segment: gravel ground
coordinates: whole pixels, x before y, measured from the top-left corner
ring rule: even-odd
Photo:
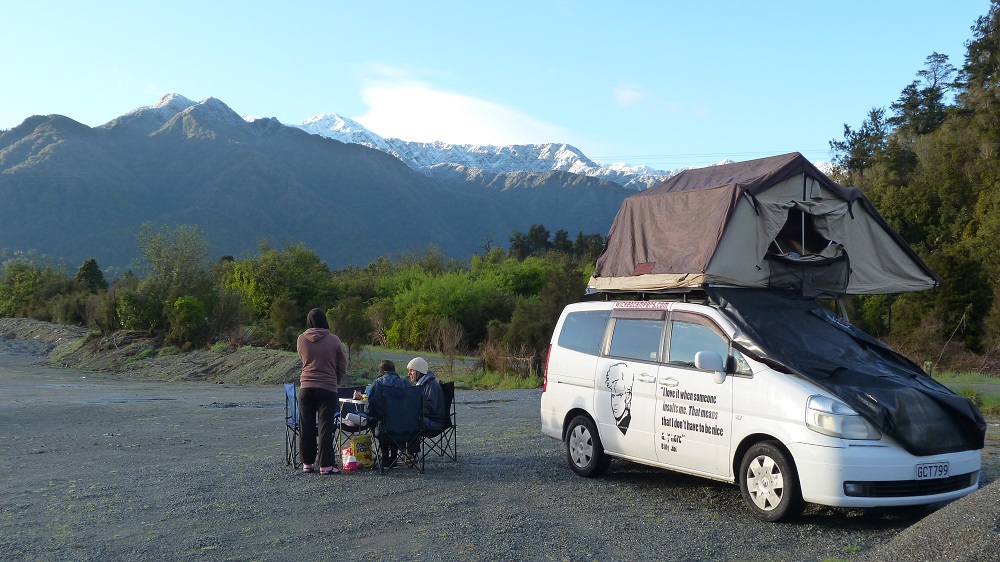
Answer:
[[[560,443],[540,435],[538,416],[539,391],[458,391],[459,463],[430,458],[425,474],[398,468],[383,476],[371,471],[325,476],[298,473],[283,465],[283,394],[281,388],[188,382],[146,382],[47,366],[37,357],[50,348],[38,342],[0,339],[0,556],[0,560],[265,560],[314,559],[365,560],[745,560],[749,561],[892,560],[1000,560],[1000,491],[995,484],[932,513],[930,509],[856,510],[809,506],[802,517],[787,525],[758,522],[744,507],[737,487],[616,461],[604,479],[583,479],[570,472]],[[984,454],[984,482],[1000,477],[996,454]]]

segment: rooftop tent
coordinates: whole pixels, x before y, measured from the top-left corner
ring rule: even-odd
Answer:
[[[844,187],[832,181],[798,152],[738,163],[687,170],[624,201],[609,232],[608,239],[589,284],[591,290],[599,292],[652,292],[691,289],[711,284],[747,287],[793,289],[802,295],[887,294],[921,290],[937,286],[941,279],[916,255],[907,243],[890,227],[858,189]]]

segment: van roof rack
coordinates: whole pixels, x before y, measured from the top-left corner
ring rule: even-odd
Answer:
[[[643,301],[663,301],[693,303],[705,303],[708,299],[707,293],[702,288],[686,288],[671,290],[642,292],[616,291],[587,292],[582,301],[626,301],[630,300]]]

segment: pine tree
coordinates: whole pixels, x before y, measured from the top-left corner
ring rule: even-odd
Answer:
[[[89,292],[95,293],[101,290],[107,290],[108,284],[94,257],[84,261],[79,268],[75,276],[76,280],[82,282]]]

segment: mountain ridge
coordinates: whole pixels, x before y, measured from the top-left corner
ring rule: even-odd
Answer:
[[[630,192],[619,185],[581,176],[542,175],[491,175],[488,180],[522,188],[501,190],[482,182],[443,181],[415,171],[392,155],[358,144],[350,144],[312,134],[270,118],[244,119],[214,97],[197,103],[177,95],[162,97],[156,104],[134,110],[97,127],[89,127],[62,115],[32,116],[13,129],[0,132],[0,230],[0,248],[37,251],[75,265],[93,256],[102,267],[128,268],[136,257],[135,234],[143,223],[198,225],[214,255],[253,253],[263,239],[272,245],[303,243],[332,267],[364,265],[380,257],[437,246],[447,256],[464,260],[490,241],[506,241],[513,231],[526,231],[535,222],[571,233],[606,233],[620,204]]]
[[[633,190],[642,190],[671,177],[686,168],[669,171],[655,170],[647,166],[630,166],[624,163],[605,165],[592,160],[574,146],[563,143],[530,144],[501,146],[495,145],[456,144],[441,142],[416,142],[393,138],[385,138],[371,131],[356,121],[335,113],[328,113],[315,116],[296,126],[310,133],[348,143],[361,144],[394,155],[415,170],[426,171],[440,164],[479,168],[487,172],[499,174],[521,171],[540,172],[563,171],[611,181]]]

